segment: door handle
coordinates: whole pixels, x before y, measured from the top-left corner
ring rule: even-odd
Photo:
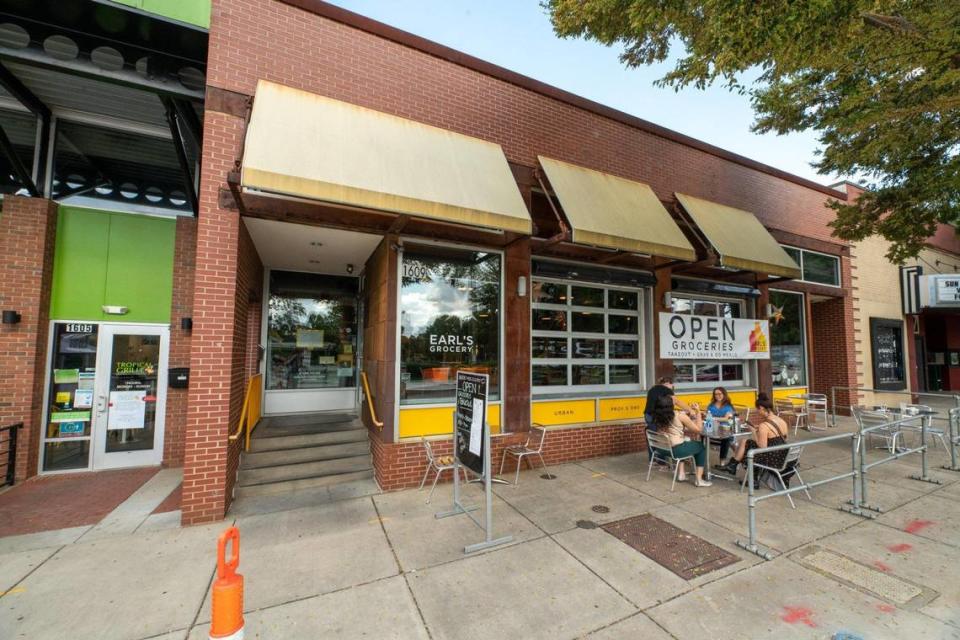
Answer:
[[[105,411],[107,407],[107,397],[103,395],[98,395],[97,411],[101,413]]]

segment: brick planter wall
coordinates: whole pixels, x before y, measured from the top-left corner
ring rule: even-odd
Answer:
[[[640,424],[604,424],[578,427],[558,427],[548,428],[543,455],[547,464],[552,465],[603,456],[617,455],[645,450],[644,427]],[[377,483],[385,492],[418,487],[426,470],[427,460],[422,442],[416,439],[393,443],[384,443],[376,432],[372,431],[370,439]],[[499,470],[503,449],[508,446],[523,443],[527,436],[526,432],[492,436],[491,443],[493,448],[492,465],[495,474]],[[430,440],[435,455],[440,456],[452,454],[452,438]],[[508,459],[503,474],[515,472],[516,466]],[[452,480],[449,472],[440,477],[442,481]],[[538,467],[539,458],[532,462]],[[432,482],[432,474],[426,481]]]

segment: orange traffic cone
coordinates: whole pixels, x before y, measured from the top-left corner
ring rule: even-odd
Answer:
[[[239,530],[235,527],[230,527],[220,535],[218,541],[217,576],[212,586],[211,601],[211,624],[209,635],[210,640],[244,640],[243,602],[243,576],[236,573],[240,558],[239,541]],[[226,545],[232,541],[232,558],[226,561]]]

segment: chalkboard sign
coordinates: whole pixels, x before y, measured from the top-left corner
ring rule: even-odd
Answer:
[[[901,321],[876,318],[871,318],[870,322],[873,372],[874,376],[874,388],[885,390],[901,390],[906,388],[904,360],[903,330]]]
[[[484,431],[487,427],[486,416],[488,374],[458,371],[456,375],[456,410],[455,427],[457,431],[457,450],[455,454],[463,465],[480,475],[484,475]]]

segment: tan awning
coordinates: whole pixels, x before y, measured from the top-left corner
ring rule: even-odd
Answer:
[[[676,197],[709,242],[719,254],[721,266],[790,278],[801,278],[800,268],[752,213],[676,192]]]
[[[540,156],[539,161],[559,202],[572,228],[572,241],[576,243],[692,261],[696,259],[695,250],[653,191],[648,185],[553,159]]]
[[[531,219],[502,150],[499,145],[267,81],[259,81],[245,140],[241,177],[241,187],[335,204],[419,216],[443,221],[530,234],[532,229]]]

